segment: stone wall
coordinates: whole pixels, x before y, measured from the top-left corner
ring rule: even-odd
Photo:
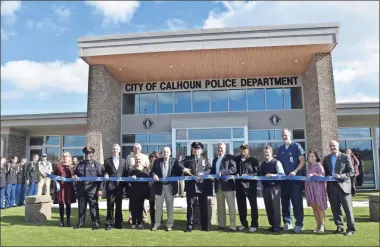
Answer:
[[[4,147],[3,145],[4,151],[4,156],[8,158],[15,156],[22,157],[26,157],[26,137],[25,135],[7,134],[2,134],[1,137],[4,141]]]
[[[120,144],[121,108],[121,102],[120,83],[108,70],[104,65],[89,65],[88,98],[88,108],[87,112],[88,116],[87,127],[88,127],[87,138],[87,144],[95,148],[95,153],[94,158],[103,164],[104,159],[112,155],[112,146],[115,142]]]
[[[304,97],[305,119],[306,127],[307,145],[308,149],[317,151],[321,158],[329,153],[328,142],[333,139],[338,141],[338,125],[336,109],[336,102],[334,84],[332,62],[331,54],[315,54],[304,75],[303,91]]]

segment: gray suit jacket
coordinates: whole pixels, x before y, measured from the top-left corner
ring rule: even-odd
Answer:
[[[336,161],[334,171],[335,174],[339,174],[342,178],[338,180],[338,183],[342,189],[345,193],[350,194],[351,192],[351,177],[354,176],[354,169],[350,158],[345,154],[339,152]],[[330,154],[325,157],[323,161],[323,166],[325,170],[325,176],[332,176],[332,168],[333,166],[331,161],[331,157],[332,155]]]

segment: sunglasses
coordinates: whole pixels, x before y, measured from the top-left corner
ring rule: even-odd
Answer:
[[[46,158],[48,156],[43,156],[41,157]]]

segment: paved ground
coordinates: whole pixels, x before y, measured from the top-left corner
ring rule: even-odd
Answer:
[[[174,201],[174,207],[177,208],[186,208],[187,206],[186,202],[186,198],[176,197]],[[367,201],[354,201],[353,204],[354,207],[369,207],[369,202]],[[258,197],[258,207],[259,209],[263,209],[265,208],[263,199],[262,197]],[[103,200],[99,202],[99,208],[101,209],[105,209],[107,208],[107,204],[105,200],[103,202]],[[128,209],[129,207],[128,199],[124,199],[123,202],[122,208],[124,209]],[[76,208],[78,207],[77,203],[73,203],[75,204],[72,204],[72,208]],[[146,207],[149,207],[149,203],[146,199],[145,203]],[[305,208],[307,205],[305,198],[303,202]],[[58,208],[58,204],[54,204],[52,208]],[[247,207],[250,208],[248,200],[247,201]],[[329,202],[328,205],[330,207]]]

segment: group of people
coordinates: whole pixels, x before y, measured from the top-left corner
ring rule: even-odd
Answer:
[[[210,163],[206,157],[202,156],[203,144],[199,142],[192,143],[192,154],[180,160],[172,157],[170,147],[164,147],[160,154],[155,152],[148,156],[141,153],[141,144],[135,144],[132,153],[125,159],[120,156],[120,145],[113,144],[113,155],[105,160],[103,166],[93,159],[94,148],[87,146],[83,149],[84,160],[73,166],[70,153],[65,152],[53,171],[46,162],[38,162],[38,156],[33,155],[33,161],[28,164],[25,173],[29,181],[29,191],[33,191],[33,184],[37,183],[37,191],[39,195],[43,185],[49,183],[46,175],[52,173],[59,176],[73,179],[74,183],[59,181],[60,189],[56,194],[56,200],[59,204],[60,226],[70,226],[71,203],[78,201],[79,220],[74,229],[84,228],[87,204],[89,204],[93,231],[100,228],[98,200],[105,188],[107,203],[107,214],[104,230],[119,229],[123,228],[123,218],[122,201],[125,194],[129,199],[130,220],[133,228],[142,229],[147,221],[147,211],[144,205],[145,200],[149,200],[151,230],[155,231],[162,226],[164,200],[167,211],[166,231],[172,231],[174,222],[173,213],[174,196],[178,193],[178,181],[159,181],[163,178],[186,175],[197,176],[197,180],[185,180],[185,187],[187,206],[187,223],[185,231],[190,233],[193,229],[195,202],[198,201],[200,210],[200,223],[202,231],[210,231],[208,204],[208,197],[216,194],[218,222],[218,228],[222,230],[255,232],[259,228],[258,219],[257,192],[258,180],[245,180],[243,176],[264,176],[268,177],[284,175],[297,177],[307,162],[307,176],[334,176],[337,181],[325,182],[321,181],[267,180],[261,181],[263,198],[270,228],[268,230],[275,232],[292,230],[296,233],[302,232],[304,219],[303,196],[303,183],[305,183],[305,194],[308,205],[312,207],[317,225],[314,233],[323,233],[325,214],[328,199],[337,228],[335,233],[344,233],[342,207],[346,213],[347,223],[346,235],[352,235],[356,232],[351,195],[355,193],[355,177],[359,163],[350,149],[346,154],[339,152],[339,143],[334,140],[329,142],[330,153],[322,161],[316,151],[309,151],[305,163],[305,153],[300,144],[292,141],[291,132],[286,128],[282,132],[283,145],[278,150],[274,159],[272,146],[265,146],[263,152],[265,160],[260,164],[257,158],[250,155],[248,145],[240,145],[240,155],[234,156],[226,153],[226,144],[218,143],[217,156]],[[20,170],[16,165],[17,159],[3,168],[3,159],[1,160],[1,176],[11,177]],[[108,177],[153,178],[153,182],[140,182],[108,181]],[[240,179],[200,179],[199,175],[212,174],[219,176],[237,175]],[[79,177],[104,177],[107,181],[77,181]],[[247,219],[247,199],[250,204],[251,212],[250,223]],[[237,230],[235,200],[241,225]],[[229,216],[229,228],[226,221],[226,201],[228,206]],[[295,221],[294,228],[292,221],[291,204]],[[5,189],[12,192],[13,184]],[[67,219],[65,224],[64,219],[65,205]],[[283,223],[281,228],[281,214]],[[11,200],[9,205],[13,205]]]

